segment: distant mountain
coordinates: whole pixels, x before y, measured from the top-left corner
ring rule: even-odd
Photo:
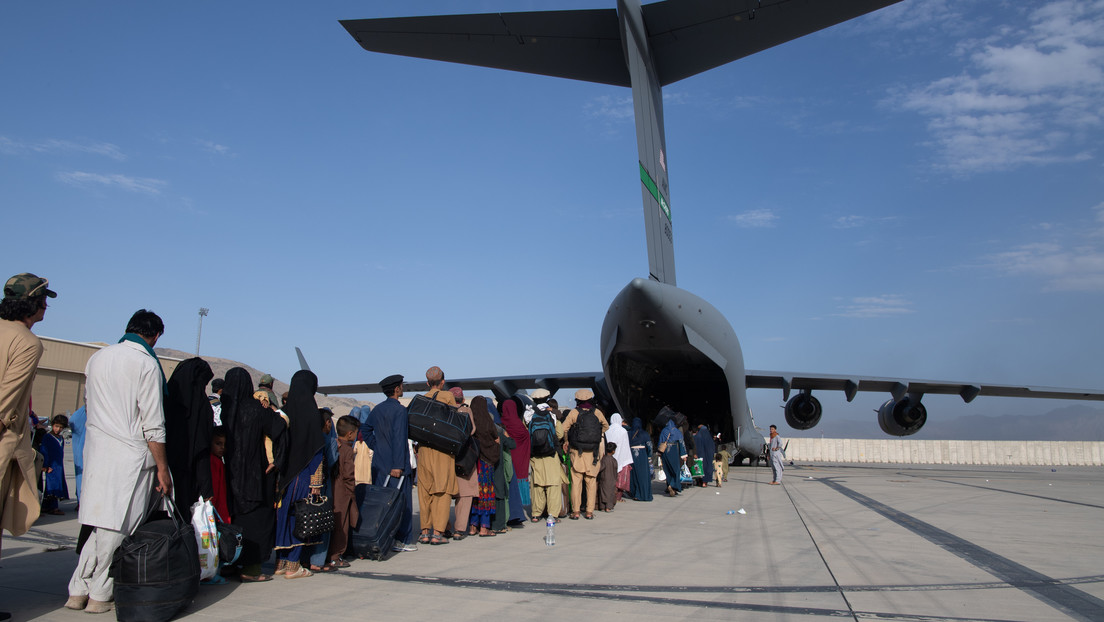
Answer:
[[[210,364],[215,378],[221,378],[225,376],[226,372],[235,367],[242,367],[248,371],[255,387],[264,373],[244,363],[210,356],[202,356],[202,358]],[[315,397],[319,407],[329,407],[336,416],[347,415],[354,407],[364,405],[375,407],[372,402],[364,402],[349,398],[325,396],[318,393]],[[193,358],[194,354],[166,348],[154,348],[157,354],[169,357],[183,359]],[[288,383],[275,378],[273,385],[273,391],[279,396],[289,389]]]
[[[923,440],[997,440],[1104,441],[1104,409],[1079,403],[1055,409],[1040,415],[1018,415],[992,416],[970,415],[944,420],[929,416],[928,423],[916,434],[905,438]],[[849,420],[832,420],[826,415],[819,425],[808,431],[783,430],[783,435],[793,438],[854,438],[858,439],[889,438],[879,427],[875,416],[863,421]]]

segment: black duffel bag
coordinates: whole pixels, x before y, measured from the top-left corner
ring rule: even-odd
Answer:
[[[474,436],[469,436],[463,445],[455,460],[455,474],[464,478],[468,478],[475,468],[479,460],[480,448],[478,442]]]
[[[458,411],[456,407],[437,401],[432,396],[416,395],[408,407],[409,429],[409,438],[413,441],[456,457],[467,439],[471,437],[471,420],[468,414]]]
[[[198,591],[201,571],[195,532],[190,522],[181,517],[170,497],[161,497],[169,518],[150,520],[160,504],[155,504],[144,523],[133,534],[126,537],[114,554],[109,574],[114,580],[113,594],[117,620],[124,622],[159,622],[171,619],[192,602]]]

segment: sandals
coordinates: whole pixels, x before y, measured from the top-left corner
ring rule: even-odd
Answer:
[[[504,534],[510,531],[510,527],[506,527],[502,529],[493,530],[493,533],[498,534]]]
[[[429,544],[434,545],[440,545],[449,543],[448,539],[439,534],[434,534],[429,540]]]
[[[419,544],[431,544],[431,538],[428,533],[422,533],[419,538],[418,541]]]
[[[572,520],[578,520],[579,518],[579,514],[577,513],[573,513],[568,517]]]
[[[308,568],[304,567],[300,567],[298,570],[290,574],[286,574],[285,577],[287,579],[293,579],[304,578],[313,576],[313,574]]]
[[[493,531],[486,534],[479,534],[479,537],[495,537],[497,534]]]
[[[333,560],[329,565],[336,569],[346,568],[350,567],[350,563],[342,559]]]
[[[326,564],[320,567],[312,565],[309,570],[314,573],[325,572],[333,572],[337,571],[337,567],[332,564]]]
[[[584,518],[588,520],[592,520],[594,517],[593,513],[592,513],[589,512],[584,515]]]
[[[458,532],[453,534],[452,539],[456,541],[459,541],[465,539],[469,535],[463,532]]]
[[[533,523],[537,523],[541,522],[541,519],[537,517],[532,517],[529,521]]]
[[[239,576],[242,583],[247,583],[266,582],[274,580],[272,576],[263,574],[255,576],[245,575],[244,574]]]

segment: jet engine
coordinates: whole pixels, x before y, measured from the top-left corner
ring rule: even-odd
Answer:
[[[927,413],[919,398],[911,395],[907,395],[899,400],[888,399],[878,410],[878,421],[881,428],[885,433],[896,436],[907,436],[918,432],[926,422]]]
[[[807,430],[817,425],[821,418],[822,410],[820,402],[809,393],[803,392],[795,395],[788,400],[785,406],[785,418],[788,425],[792,428],[799,430]]]

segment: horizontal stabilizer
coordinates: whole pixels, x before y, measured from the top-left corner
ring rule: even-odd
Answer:
[[[617,13],[614,9],[591,9],[344,20],[340,22],[365,50],[587,81],[626,87],[631,86]],[[641,6],[647,41],[660,87],[895,3],[900,0],[668,0]]]
[[[340,22],[365,50],[545,75],[629,87],[629,75],[624,58],[617,14],[612,8],[591,10],[549,11],[344,20]]]
[[[659,82],[664,86],[713,68],[742,58],[895,3],[900,0],[669,0],[641,6]]]

